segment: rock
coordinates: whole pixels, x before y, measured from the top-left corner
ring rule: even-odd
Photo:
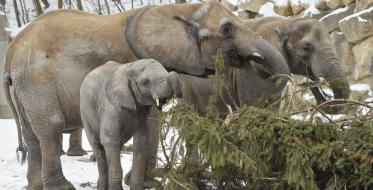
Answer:
[[[371,38],[366,39],[359,44],[355,45],[353,48],[353,52],[355,59],[355,65],[352,71],[352,76],[354,80],[359,80],[370,75],[370,67],[372,63],[373,57],[373,37],[369,37]]]
[[[357,1],[355,0],[343,0],[343,4],[346,6],[347,6]]]
[[[291,8],[290,4],[276,4],[274,7],[274,11],[280,15],[285,16],[291,16],[293,15],[292,6]]]
[[[327,4],[327,0],[316,0],[316,8],[323,10],[328,10],[329,8]]]
[[[373,0],[356,0],[355,14],[356,13],[362,11],[369,8],[373,6]]]
[[[373,35],[373,7],[372,7],[368,9],[354,14],[344,18],[344,19],[340,20],[338,25],[339,25],[340,30],[344,33],[347,39],[351,42],[355,42],[355,43],[362,39],[367,37]]]
[[[327,5],[329,8],[334,10],[335,9],[342,7],[344,5],[342,0],[329,0],[325,3],[327,3]]]
[[[221,3],[231,11],[232,11],[232,12],[237,10],[238,9],[237,5],[234,5],[231,1],[227,0],[221,0]]]
[[[291,1],[290,5],[293,13],[295,15],[297,15],[301,12],[305,10],[305,8],[303,7],[301,2],[297,1]]]
[[[320,19],[320,22],[323,24],[324,28],[325,29],[329,32],[338,29],[338,22],[342,19],[354,13],[355,5],[353,5],[346,7],[337,9],[334,11],[326,15]]]
[[[250,0],[252,1],[247,1],[238,5],[238,8],[244,10],[252,12],[254,12],[258,13],[258,12],[262,5],[263,5],[268,2],[266,1],[268,0]]]
[[[250,19],[255,18],[258,14],[259,13],[255,12],[244,10],[239,10],[235,12],[234,13],[234,14],[243,19]]]
[[[353,48],[353,44],[347,41],[346,37],[344,36],[342,32],[338,31],[333,31],[330,36],[331,38],[334,43],[339,61],[344,71],[348,74],[350,74],[354,65],[355,62],[353,53],[352,48]]]

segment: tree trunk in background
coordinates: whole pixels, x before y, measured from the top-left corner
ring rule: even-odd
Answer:
[[[76,3],[77,1],[77,6],[78,10],[83,10],[83,8],[81,0],[77,0]]]
[[[104,2],[106,6],[107,10],[107,14],[110,15],[110,10],[107,0],[104,0]]]
[[[0,0],[0,5],[3,5],[1,6],[5,7],[6,1],[7,0]]]
[[[97,0],[98,6],[98,14],[101,15],[102,15],[101,7],[100,0]]]
[[[175,0],[175,3],[178,4],[186,3],[186,0]]]
[[[58,0],[58,8],[61,9],[63,8],[63,4],[62,0]]]
[[[21,7],[23,11],[21,12],[24,13],[23,16],[26,22],[26,23],[30,22],[29,13],[26,7],[26,5],[25,0],[20,0],[21,4]]]
[[[21,11],[22,15],[21,19],[22,18],[23,25],[24,24],[26,24],[27,23],[25,18],[26,14],[23,8],[23,4],[22,0],[19,0]]]
[[[48,1],[49,0],[41,0],[44,5],[44,9],[48,8],[50,5]]]
[[[17,0],[13,0],[13,5],[16,17],[16,19],[18,27],[21,27],[21,24],[19,12],[17,5]]]
[[[43,11],[41,6],[39,0],[34,0],[34,4],[37,15],[38,16],[44,13],[43,12]]]

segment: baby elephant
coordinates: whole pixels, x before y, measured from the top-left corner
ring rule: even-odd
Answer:
[[[80,93],[81,100],[80,107],[83,124],[90,144],[96,157],[99,172],[98,189],[102,190],[106,189],[115,190],[123,189],[122,184],[123,175],[120,160],[120,151],[124,144],[134,135],[134,146],[133,161],[130,185],[132,189],[144,189],[144,182],[146,155],[152,142],[148,138],[151,128],[147,121],[150,114],[151,107],[156,104],[159,108],[159,103],[175,96],[180,97],[181,93],[176,73],[172,72],[168,73],[160,63],[151,59],[138,60],[138,61],[126,64],[121,64],[111,61],[95,69],[86,76],[81,86]]]

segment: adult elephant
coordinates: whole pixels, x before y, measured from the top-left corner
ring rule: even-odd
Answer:
[[[292,18],[266,17],[266,18],[247,20],[245,22],[245,26],[255,31],[279,50],[286,59],[291,73],[308,77],[310,79],[315,81],[319,77],[323,77],[329,84],[333,92],[335,99],[348,99],[350,92],[349,84],[345,73],[338,62],[336,54],[336,50],[329,36],[327,31],[324,30],[321,24],[318,20],[310,18]],[[321,93],[319,87],[311,87],[311,90],[318,104],[327,101],[326,97]],[[325,109],[326,112],[333,113],[340,111],[340,107],[334,107]],[[263,86],[266,86],[274,85],[265,81],[261,81],[268,84]],[[262,88],[254,84],[253,83],[252,88]],[[258,78],[253,75],[252,77]]]
[[[125,63],[144,58],[153,58],[160,62],[169,70],[173,70],[197,76],[203,76],[214,72],[215,55],[219,48],[223,52],[226,65],[242,66],[250,60],[262,62],[265,67],[287,67],[277,50],[252,31],[243,27],[243,22],[216,1],[199,4],[172,5],[148,7],[108,16],[100,16],[77,11],[61,10],[47,13],[39,17],[25,28],[11,43],[6,54],[6,61],[3,73],[3,84],[7,99],[14,113],[16,120],[21,122],[23,135],[29,151],[27,176],[28,182],[28,189],[73,189],[72,184],[66,180],[62,172],[60,157],[59,137],[62,132],[72,132],[82,127],[79,108],[79,89],[85,75],[95,68],[110,60]],[[12,103],[10,88],[11,84],[14,88],[14,97],[16,101]]]

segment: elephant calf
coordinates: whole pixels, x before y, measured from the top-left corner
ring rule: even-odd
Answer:
[[[80,107],[83,124],[90,144],[96,157],[99,172],[98,189],[122,189],[122,170],[120,160],[120,152],[123,145],[134,135],[134,152],[131,179],[130,183],[131,189],[144,189],[144,180],[147,150],[152,146],[147,137],[152,129],[152,125],[147,123],[152,108],[155,103],[158,107],[160,101],[164,102],[166,99],[181,95],[177,82],[177,74],[173,72],[168,73],[160,63],[151,59],[145,59],[126,64],[121,64],[111,61],[99,67],[88,74],[83,81],[80,91],[81,100]]]

